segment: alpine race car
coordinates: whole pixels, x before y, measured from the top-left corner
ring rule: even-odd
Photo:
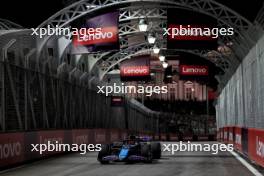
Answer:
[[[124,140],[120,142],[115,142],[111,144],[102,145],[101,151],[98,154],[98,161],[102,164],[108,164],[109,162],[113,162],[118,161],[130,163],[135,162],[139,162],[152,163],[153,159],[160,159],[161,157],[161,146],[160,142],[156,142],[149,140],[151,139],[137,137],[135,136],[130,136],[129,138]]]

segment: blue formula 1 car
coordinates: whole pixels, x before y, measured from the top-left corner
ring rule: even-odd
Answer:
[[[141,162],[150,163],[155,159],[160,159],[161,157],[161,146],[160,142],[154,142],[149,140],[149,139],[137,137],[135,136],[130,136],[129,138],[124,140],[120,142],[115,142],[111,144],[103,145],[101,150],[98,154],[98,161],[102,164],[107,164],[110,162],[114,162],[118,161],[130,163],[137,162]]]

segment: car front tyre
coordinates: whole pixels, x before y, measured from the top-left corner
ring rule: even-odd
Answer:
[[[153,158],[154,159],[160,159],[161,157],[161,146],[160,142],[153,142],[152,144],[151,142],[151,147]]]

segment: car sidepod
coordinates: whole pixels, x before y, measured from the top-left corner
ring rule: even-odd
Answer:
[[[122,149],[120,151],[119,156],[118,156],[120,161],[125,160],[128,156],[129,152],[129,148],[127,147],[122,147]]]

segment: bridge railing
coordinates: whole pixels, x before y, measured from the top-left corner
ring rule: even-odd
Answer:
[[[157,127],[156,117],[157,113],[151,111],[132,101],[127,100],[123,106],[117,107],[111,105],[111,97],[102,94],[98,94],[96,90],[89,89],[80,78],[84,74],[77,69],[73,75],[73,69],[69,66],[62,67],[60,71],[50,70],[44,66],[42,71],[38,71],[31,68],[26,68],[23,64],[16,61],[15,56],[9,53],[7,60],[0,62],[0,69],[1,73],[0,80],[0,128],[1,132],[20,131],[48,130],[55,129],[69,129],[92,128],[114,128],[123,129],[156,131]],[[128,127],[126,124],[126,119],[128,120]]]

